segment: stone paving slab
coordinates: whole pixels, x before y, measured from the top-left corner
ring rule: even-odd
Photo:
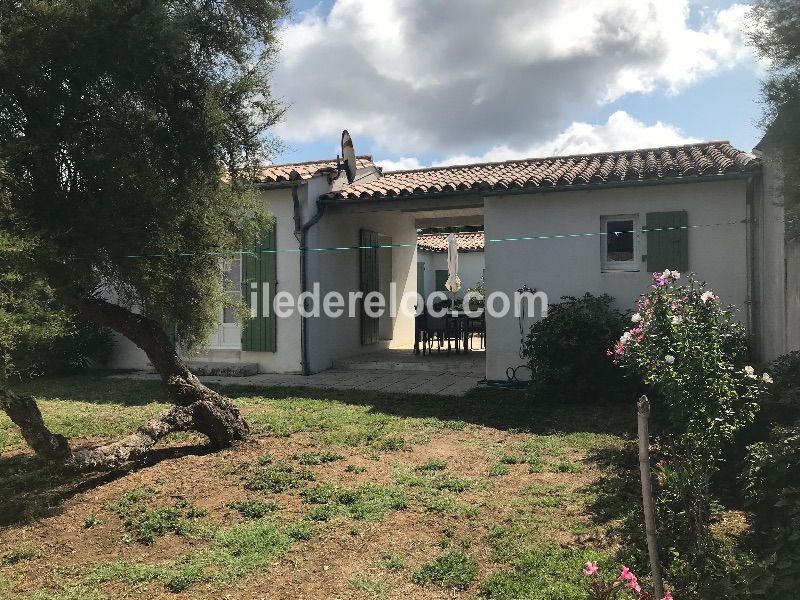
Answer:
[[[453,373],[445,371],[391,370],[368,369],[362,370],[342,370],[334,369],[307,376],[288,374],[262,374],[232,377],[214,376],[198,376],[203,383],[231,385],[246,387],[302,387],[344,389],[450,396],[463,396],[478,386],[483,376],[476,374]],[[146,372],[135,372],[110,376],[114,378],[145,380],[155,380],[159,378],[157,374]]]

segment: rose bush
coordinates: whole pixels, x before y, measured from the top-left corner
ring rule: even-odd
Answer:
[[[758,408],[757,400],[772,381],[767,373],[758,374],[747,362],[747,346],[744,327],[734,319],[734,307],[723,307],[718,297],[692,276],[681,286],[679,272],[667,270],[655,274],[651,291],[641,298],[629,328],[608,352],[614,362],[632,375],[639,377],[650,389],[657,436],[651,450],[655,464],[655,502],[662,558],[667,576],[683,598],[739,597],[725,564],[724,552],[712,534],[710,527],[718,511],[719,501],[711,484],[731,449],[736,434],[753,421]],[[638,530],[636,545],[642,548],[643,534],[639,512],[630,516],[632,528]]]
[[[608,579],[603,578],[596,562],[588,561],[582,571],[587,580],[587,585],[590,598],[594,600],[614,600],[618,598],[633,598],[637,600],[657,600],[653,593],[643,590],[637,576],[627,566],[623,565],[619,577]],[[661,600],[674,600],[671,592],[667,591]]]

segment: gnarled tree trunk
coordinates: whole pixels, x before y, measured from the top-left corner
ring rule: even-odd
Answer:
[[[64,437],[49,431],[44,423],[38,407],[32,398],[21,398],[9,391],[0,389],[0,406],[21,430],[24,438],[35,452],[43,458],[71,470],[106,470],[142,456],[154,446],[157,441],[171,433],[179,431],[197,431],[207,436],[214,448],[225,448],[248,437],[249,429],[237,406],[229,399],[202,384],[181,359],[159,323],[149,318],[98,298],[67,298],[67,302],[79,311],[81,315],[99,325],[112,328],[132,341],[144,351],[161,378],[173,407],[144,424],[136,433],[111,443],[90,449],[72,450]]]

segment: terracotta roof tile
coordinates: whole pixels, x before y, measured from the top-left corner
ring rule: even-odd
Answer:
[[[746,173],[761,164],[754,156],[736,149],[727,140],[669,147],[600,153],[583,155],[513,160],[504,162],[488,163],[388,172],[368,183],[350,185],[329,193],[327,197],[333,199],[366,199],[427,194],[439,194],[470,190],[501,191],[512,189],[532,189],[558,186],[564,187],[647,180],[667,180],[692,178],[705,179],[730,173]]]
[[[445,233],[435,233],[431,234],[419,234],[417,238],[417,249],[433,252],[447,252],[448,246],[447,240],[449,234]],[[462,232],[456,234],[458,251],[460,252],[483,251],[485,245],[484,232]]]
[[[261,169],[257,182],[262,183],[274,183],[290,181],[305,180],[335,170],[337,166],[337,161],[333,159],[305,162],[270,165]],[[374,166],[371,156],[360,156],[356,158],[357,168],[365,168],[370,166]]]

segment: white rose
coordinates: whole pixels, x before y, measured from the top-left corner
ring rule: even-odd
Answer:
[[[640,314],[638,313],[636,313],[632,315],[631,320],[633,323],[637,323],[641,322],[642,318]]]
[[[680,272],[676,271],[672,271],[671,274],[673,279],[676,280],[680,279],[681,275]]]
[[[746,378],[756,379],[754,367],[750,366],[746,366],[743,368],[743,372]]]
[[[668,279],[672,274],[672,272],[668,269],[662,273],[662,278],[664,279]]]
[[[762,381],[763,379],[764,383],[771,384],[773,383],[773,379],[771,377],[768,373],[764,373],[762,376]]]
[[[624,345],[625,344],[629,341],[631,337],[631,333],[627,331],[621,336],[620,340],[620,343]]]
[[[683,322],[683,318],[679,316],[674,316],[672,319],[672,325],[681,325]]]
[[[701,294],[700,298],[702,302],[706,303],[715,299],[713,292],[709,290],[710,291],[706,291]]]
[[[665,361],[666,363],[671,365],[672,364],[675,362],[675,357],[671,355],[666,355],[665,357]]]

